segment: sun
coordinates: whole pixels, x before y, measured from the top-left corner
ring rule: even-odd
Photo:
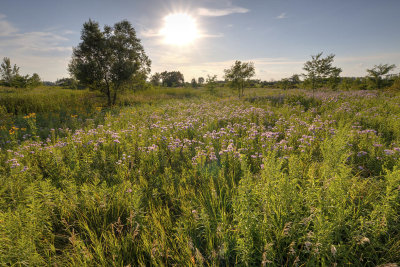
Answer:
[[[168,15],[164,18],[164,27],[160,30],[160,34],[164,37],[164,42],[168,44],[183,46],[191,43],[199,37],[196,21],[193,17],[187,14],[183,13],[176,13]]]

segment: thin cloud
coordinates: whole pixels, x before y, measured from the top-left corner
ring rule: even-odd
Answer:
[[[65,31],[59,34],[54,33],[50,31],[42,31],[22,32],[8,21],[6,16],[0,13],[0,54],[11,58],[11,61],[21,67],[22,73],[29,74],[40,71],[39,75],[45,80],[54,80],[67,75],[66,67],[71,55],[72,47],[66,43],[70,40],[62,35],[64,35],[73,33],[70,31]]]
[[[275,18],[279,19],[283,19],[287,18],[287,16],[285,12],[282,13],[278,16]]]
[[[206,16],[213,17],[224,16],[237,13],[246,13],[250,11],[251,10],[241,7],[229,7],[231,8],[219,9],[199,8],[197,10],[197,14],[201,16]]]
[[[161,36],[160,32],[152,29],[145,29],[147,30],[142,30],[140,33],[140,35],[146,38],[156,37],[160,37]]]
[[[286,58],[257,58],[250,61],[254,62],[255,64],[264,65],[295,65],[302,64],[305,62],[303,61],[296,61]]]
[[[39,31],[26,32],[22,33],[19,30],[6,20],[6,16],[0,14],[0,38],[1,36],[0,48],[3,53],[10,53],[18,51],[20,53],[27,53],[34,51],[39,51],[43,52],[47,51],[52,52],[56,51],[63,52],[70,52],[72,48],[64,45],[63,44],[70,39],[63,36],[51,32]]]
[[[76,31],[66,30],[62,32],[64,33],[62,34],[67,35],[78,34],[80,33]]]
[[[9,23],[9,22],[5,20],[6,18],[6,16],[2,14],[0,14],[0,37],[8,36],[9,35],[17,32],[17,28],[16,28]]]
[[[56,52],[54,51],[62,52],[71,51],[71,47],[66,46],[61,44],[64,42],[69,40],[68,39],[53,33],[45,32],[29,32],[27,33],[12,33],[2,37],[2,42],[0,43],[0,47],[4,50],[15,51],[17,50],[21,53],[27,53],[39,51],[44,52]]]
[[[334,59],[338,61],[339,62],[350,62],[359,61],[384,60],[392,62],[398,61],[400,58],[400,53],[384,53],[382,54],[377,54],[365,56],[361,56],[343,57],[338,57]]]

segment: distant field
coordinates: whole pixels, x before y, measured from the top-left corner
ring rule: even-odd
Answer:
[[[243,265],[254,266],[371,266],[400,262],[400,94],[371,91],[336,92],[317,92],[314,98],[309,91],[293,90],[249,89],[243,99],[237,99],[229,89],[220,89],[218,94],[212,96],[206,89],[162,88],[120,96],[117,108],[105,108],[105,100],[93,92],[49,88],[28,91],[0,89],[0,265],[145,266]]]
[[[95,104],[97,100],[93,98],[99,97],[98,93],[92,93],[87,90],[76,90],[62,89],[55,87],[44,87],[33,89],[19,88],[15,89],[11,88],[0,88],[0,106],[2,106],[6,109],[8,113],[12,113],[21,115],[36,112],[34,113],[49,112],[58,112],[64,110],[81,109],[85,107],[91,108],[91,105]]]

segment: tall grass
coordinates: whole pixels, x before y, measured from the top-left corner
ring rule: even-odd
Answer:
[[[400,132],[397,120],[400,113],[399,96],[322,94],[313,99],[302,93],[276,91],[262,92],[262,96],[239,100],[228,97],[210,96],[206,91],[182,89],[141,92],[133,96],[120,96],[135,105],[114,110],[93,111],[93,121],[81,119],[82,113],[70,118],[74,128],[48,129],[48,138],[36,138],[34,132],[40,128],[38,114],[20,117],[20,123],[26,125],[25,139],[21,137],[21,129],[4,132],[6,139],[0,151],[0,265],[141,266],[153,265],[160,266],[341,266],[345,265],[368,266],[400,262]]]
[[[12,113],[18,115],[25,115],[29,113],[34,113],[57,112],[68,110],[74,110],[77,112],[85,112],[87,108],[91,108],[100,102],[99,94],[91,92],[87,90],[78,90],[62,89],[55,87],[42,87],[40,88],[31,89],[21,88],[4,88],[0,89],[0,106],[4,107],[8,113]]]

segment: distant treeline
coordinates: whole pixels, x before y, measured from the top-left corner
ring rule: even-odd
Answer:
[[[341,77],[342,68],[332,66],[335,55],[332,54],[322,58],[322,52],[321,52],[305,63],[303,69],[306,73],[298,74],[294,74],[288,78],[284,78],[280,80],[263,81],[259,79],[253,79],[254,73],[254,64],[250,63],[242,63],[238,61],[229,69],[225,71],[224,80],[218,80],[216,75],[210,75],[205,79],[204,77],[192,78],[190,82],[186,81],[183,74],[179,71],[169,71],[157,72],[149,76],[149,67],[144,71],[136,73],[119,86],[119,90],[126,89],[134,92],[154,87],[190,87],[195,88],[204,86],[214,93],[216,87],[228,86],[234,89],[242,88],[242,95],[244,87],[263,88],[298,89],[310,89],[314,91],[318,89],[347,91],[352,90],[387,89],[400,90],[400,74],[394,74],[390,73],[397,67],[395,65],[383,64],[376,65],[372,68],[366,70],[367,75],[363,77]],[[25,88],[34,88],[42,85],[49,86],[56,86],[67,89],[82,89],[89,88],[93,90],[97,90],[104,91],[104,89],[99,89],[97,85],[100,81],[88,82],[84,80],[88,77],[82,74],[80,79],[73,77],[61,78],[54,82],[43,82],[37,73],[30,75],[21,75],[19,71],[20,69],[16,64],[12,65],[10,58],[5,57],[1,63],[0,74],[0,86],[6,87]],[[106,73],[95,73],[95,77],[103,75],[113,77],[113,75]],[[109,89],[110,90],[120,83],[114,82]],[[250,64],[247,71],[246,64]]]
[[[363,90],[386,89],[393,89],[400,90],[400,75],[399,74],[395,75],[390,75],[382,79],[382,83],[378,89],[375,82],[369,77],[339,77],[337,82],[332,84],[327,80],[321,88],[325,89],[345,91],[352,90]],[[304,80],[293,80],[289,78],[285,78],[280,80],[274,81],[275,80],[268,81],[254,80],[250,81],[253,87],[270,88],[290,89],[305,88],[310,88],[310,81]]]
[[[363,90],[386,89],[400,90],[400,74],[388,74],[388,72],[394,69],[394,65],[381,64],[367,70],[368,75],[364,77],[337,77],[333,79],[329,77],[321,79],[319,88],[330,90],[338,90],[342,91],[355,90]],[[9,58],[4,58],[0,70],[0,86],[6,87],[25,88],[34,88],[42,85],[47,86],[56,86],[67,89],[84,89],[87,87],[74,78],[66,77],[58,79],[54,82],[48,81],[42,81],[37,73],[30,75],[19,75],[19,66],[12,66]],[[189,87],[196,88],[206,86],[210,79],[202,77],[192,78],[190,82],[184,80],[184,75],[179,71],[166,71],[159,73],[157,72],[151,76],[140,81],[133,81],[130,89],[137,90],[142,90],[153,86],[172,87]],[[295,74],[290,77],[277,80],[272,79],[268,81],[257,79],[251,79],[247,80],[247,87],[258,88],[277,88],[286,90],[289,89],[312,89],[312,80],[306,77],[302,74]],[[219,87],[228,86],[228,82],[224,80],[213,80],[214,86]]]

